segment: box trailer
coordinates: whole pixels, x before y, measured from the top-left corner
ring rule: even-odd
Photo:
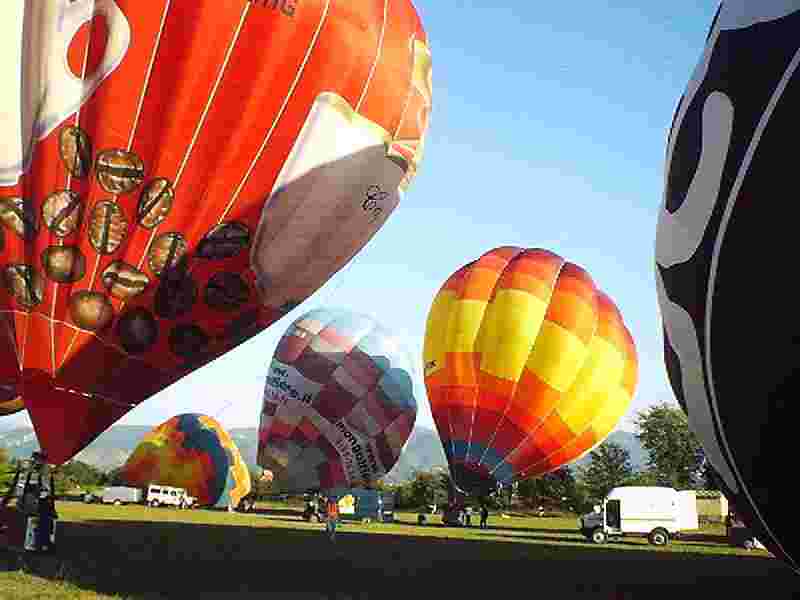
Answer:
[[[111,486],[104,489],[101,499],[102,503],[107,504],[113,504],[118,506],[124,504],[141,503],[143,495],[141,489],[133,487],[121,486]]]
[[[696,494],[694,490],[678,491],[672,488],[649,486],[629,486],[613,488],[601,505],[595,506],[595,511],[582,516],[578,522],[581,533],[596,543],[605,543],[610,537],[632,535],[647,536],[652,545],[666,545],[671,537],[678,537],[681,532],[699,529]]]

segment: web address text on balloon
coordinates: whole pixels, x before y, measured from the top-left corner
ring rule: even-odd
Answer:
[[[266,384],[283,392],[293,399],[309,404],[312,402],[312,394],[308,393],[301,395],[297,389],[282,378],[288,377],[288,372],[285,370],[278,367],[273,367],[272,374],[268,375],[266,379]]]

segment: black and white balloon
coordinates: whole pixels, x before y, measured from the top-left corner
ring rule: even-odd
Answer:
[[[799,571],[800,535],[795,488],[800,430],[800,286],[800,176],[800,0],[732,0],[722,2],[710,30],[704,52],[677,107],[668,141],[664,201],[659,218],[656,246],[657,287],[664,330],[665,361],[672,388],[703,445],[706,457],[721,477],[721,487],[744,520],[771,551]]]

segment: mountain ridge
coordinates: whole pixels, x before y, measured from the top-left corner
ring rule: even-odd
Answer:
[[[76,455],[74,459],[106,471],[122,466],[138,444],[155,426],[115,425],[104,432],[86,448]],[[429,427],[416,425],[397,463],[384,479],[389,483],[399,483],[411,479],[416,471],[429,471],[436,467],[446,467],[447,463],[437,432]],[[8,429],[0,429],[0,446],[6,447],[13,458],[29,458],[32,452],[39,449],[33,429],[29,427],[16,427]],[[239,449],[245,461],[251,468],[255,468],[258,438],[257,427],[245,428],[229,428],[229,433]],[[647,455],[634,433],[619,430],[609,434],[608,440],[617,443],[629,451],[632,465],[635,469],[642,467],[646,461]],[[573,468],[588,464],[591,459],[588,455],[572,464]]]

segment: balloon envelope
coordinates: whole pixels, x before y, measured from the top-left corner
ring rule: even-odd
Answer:
[[[664,332],[665,362],[671,385],[720,480],[720,486],[759,541],[800,571],[800,529],[796,523],[796,504],[786,491],[785,469],[791,462],[791,444],[800,414],[796,400],[800,387],[797,355],[800,315],[790,282],[796,269],[795,248],[800,211],[797,203],[783,199],[794,184],[795,161],[786,148],[795,141],[798,119],[795,108],[800,100],[797,53],[800,48],[800,2],[723,2],[709,32],[705,49],[676,110],[668,143],[664,202],[659,218],[656,245],[656,274]]]
[[[490,251],[451,275],[434,299],[428,318],[424,346],[425,380],[432,411],[456,486],[466,493],[481,495],[494,491],[498,485],[544,474],[581,457],[602,441],[611,432],[630,405],[637,381],[637,359],[634,343],[614,303],[597,288],[587,272],[548,250],[501,247]]]
[[[285,491],[298,492],[316,490],[336,493],[345,489],[368,486],[390,471],[396,462],[414,426],[417,408],[412,381],[414,360],[397,338],[370,317],[339,309],[323,308],[306,313],[292,324],[279,342],[267,376],[260,426],[258,464],[274,474],[274,485]]]
[[[313,0],[278,2],[198,0],[80,0],[69,2],[0,2],[0,34],[5,44],[0,69],[5,92],[0,96],[0,302],[4,333],[0,338],[0,383],[24,399],[41,446],[52,464],[66,461],[135,405],[264,329],[311,294],[352,258],[386,221],[421,161],[431,99],[431,66],[426,35],[410,0],[390,2]]]
[[[123,466],[121,476],[130,486],[142,487],[157,484],[186,488],[189,494],[197,498],[198,505],[223,507],[238,506],[240,500],[251,491],[250,474],[239,450],[229,435],[216,420],[200,414],[183,414],[171,418],[146,435]]]

